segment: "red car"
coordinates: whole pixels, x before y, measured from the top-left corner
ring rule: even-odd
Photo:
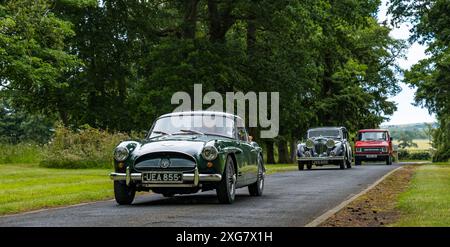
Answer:
[[[380,129],[365,129],[358,131],[357,139],[355,143],[355,165],[361,165],[361,161],[385,161],[387,165],[391,165],[393,158],[393,152],[392,139],[390,135],[388,130]]]

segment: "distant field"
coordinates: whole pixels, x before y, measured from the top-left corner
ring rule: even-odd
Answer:
[[[411,149],[426,150],[430,148],[431,146],[428,139],[415,139],[412,141],[418,145],[418,147],[407,148],[407,149]],[[393,143],[394,145],[398,145],[399,144],[398,140],[394,140]]]

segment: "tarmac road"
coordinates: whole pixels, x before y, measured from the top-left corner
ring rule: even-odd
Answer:
[[[371,163],[349,169],[341,170],[333,166],[301,171],[297,171],[274,174],[266,177],[264,193],[262,197],[250,197],[247,188],[238,189],[235,204],[227,205],[219,204],[214,191],[205,192],[168,198],[155,194],[146,194],[137,197],[131,206],[118,206],[113,200],[97,202],[91,204],[54,209],[16,215],[0,217],[0,226],[144,226],[287,226],[303,226],[340,203],[363,190],[387,173],[401,164],[388,165]]]

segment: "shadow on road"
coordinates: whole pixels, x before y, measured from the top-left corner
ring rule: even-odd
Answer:
[[[178,195],[173,197],[167,198],[163,198],[158,195],[153,195],[145,200],[146,201],[141,201],[133,203],[132,206],[149,206],[172,205],[186,205],[190,206],[197,205],[221,205],[218,200],[216,194],[201,194],[201,191],[200,194],[184,195]],[[238,204],[248,200],[254,198],[249,195],[237,195],[233,204]],[[153,199],[157,197],[159,199]]]

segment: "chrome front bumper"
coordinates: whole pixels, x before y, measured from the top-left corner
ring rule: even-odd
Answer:
[[[222,178],[222,174],[199,174],[198,170],[199,169],[195,168],[194,173],[183,173],[183,183],[144,183],[140,184],[144,187],[197,187],[199,184],[199,182],[219,182]],[[142,181],[142,173],[130,173],[128,167],[125,173],[118,173],[114,172],[110,173],[110,179],[116,181],[126,181],[128,186],[131,182],[137,182]],[[184,183],[185,182],[193,182],[191,183]]]
[[[332,157],[329,156],[325,157],[297,157],[297,161],[318,161],[335,160],[343,160],[346,158],[343,156],[334,156]]]

